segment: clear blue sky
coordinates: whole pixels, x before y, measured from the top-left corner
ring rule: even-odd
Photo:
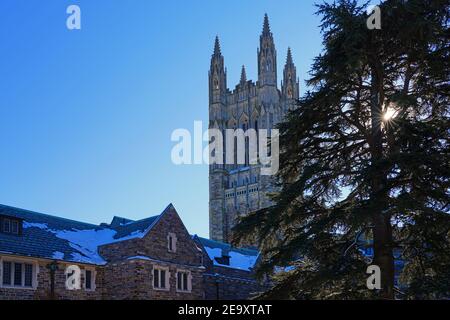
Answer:
[[[256,79],[256,54],[264,13],[268,13],[277,48],[280,80],[287,49],[290,45],[301,82],[301,93],[304,93],[304,82],[313,58],[321,51],[320,18],[315,15],[314,1],[220,0],[159,1],[139,0],[0,0],[0,203],[93,223],[109,222],[114,214],[136,219],[158,214],[170,203],[174,204],[190,232],[208,237],[208,169],[206,165],[176,166],[171,163],[170,153],[174,143],[169,139],[173,130],[179,128],[193,129],[194,120],[208,121],[208,71],[215,35],[219,34],[228,72],[228,84],[231,88],[239,81],[241,65],[246,64],[248,78]],[[80,5],[82,14],[82,30],[70,32],[66,27],[66,8],[71,4]]]

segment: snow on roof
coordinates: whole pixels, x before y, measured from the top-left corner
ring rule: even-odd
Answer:
[[[235,251],[231,251],[229,252],[230,260],[230,267],[238,269],[248,270],[251,271],[256,263],[258,256],[259,255],[248,255]]]
[[[0,205],[0,214],[16,217],[23,220],[23,233],[20,238],[0,233],[0,252],[45,258],[73,262],[101,265],[107,264],[105,260],[99,255],[98,250],[100,246],[126,240],[144,237],[157,222],[170,205],[160,215],[140,220],[134,221],[123,218],[115,218],[115,225],[96,225],[75,221],[16,208]],[[233,248],[228,244],[218,242],[203,238],[199,238],[200,242],[215,265],[248,271],[253,269],[258,257],[258,250]],[[221,258],[225,255],[229,257],[229,264],[224,264]],[[148,259],[149,257],[138,256],[129,258],[136,259]]]
[[[50,228],[47,224],[41,223],[29,223],[25,222],[23,226],[24,229],[33,228],[37,228],[55,235],[57,238],[66,240],[71,248],[76,249],[69,256],[68,258],[64,259],[65,255],[63,252],[55,251],[52,256],[52,258],[60,260],[65,260],[84,263],[97,264],[101,265],[107,263],[98,253],[98,247],[103,245],[135,238],[141,238],[145,235],[145,231],[135,231],[128,235],[121,238],[115,238],[117,231],[109,228],[86,229],[82,230],[73,229],[69,230],[59,230]]]
[[[55,251],[54,253],[53,251],[52,258],[58,260],[63,260],[64,258],[64,253],[59,251]]]
[[[66,219],[6,206],[0,205],[0,214],[3,214],[23,219],[23,235],[19,238],[4,234],[0,234],[0,252],[10,252],[13,254],[18,254],[74,262],[103,265],[107,262],[98,254],[98,248],[103,245],[131,239],[144,237],[159,219],[160,215],[136,221],[130,221],[125,224],[121,224],[115,227],[106,225],[99,226]],[[170,207],[169,205],[164,212]]]
[[[225,267],[247,271],[251,271],[254,267],[257,261],[259,254],[260,253],[256,250],[244,248],[235,248],[228,244],[220,242],[215,241],[208,239],[197,237],[205,249],[209,257],[213,262],[215,266]],[[229,264],[225,264],[221,263],[222,259],[221,258],[225,255],[229,256]]]
[[[48,230],[53,233],[54,233],[57,237],[68,241],[70,246],[78,252],[72,253],[70,260],[84,263],[105,264],[106,262],[98,253],[98,248],[99,246],[113,242],[116,231],[110,229],[88,230]]]

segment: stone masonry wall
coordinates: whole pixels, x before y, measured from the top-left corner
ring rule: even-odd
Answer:
[[[50,293],[51,281],[50,271],[46,266],[52,261],[39,260],[39,261],[30,259],[27,263],[36,263],[39,265],[37,275],[37,286],[35,289],[31,288],[10,288],[0,287],[0,300],[48,300],[53,298]],[[91,291],[87,291],[83,288],[79,290],[68,290],[65,286],[66,277],[64,273],[65,268],[68,264],[59,263],[59,269],[55,274],[55,290],[54,299],[73,300],[98,300],[103,298],[103,269],[100,267],[94,267],[96,273],[95,290]],[[81,283],[84,284],[84,275],[83,272],[81,274]],[[82,265],[78,265],[82,271],[85,267]]]
[[[106,245],[100,248],[101,255],[109,261],[105,269],[105,297],[113,299],[202,299],[204,295],[203,281],[202,274],[205,269],[201,266],[202,260],[202,252],[190,236],[174,208],[169,208],[160,218],[144,238],[124,241]],[[153,269],[154,265],[169,268],[170,276],[169,280],[170,286],[168,291],[153,289]],[[192,280],[192,291],[188,293],[176,291],[176,270],[185,270],[191,272]],[[168,252],[168,238],[169,232],[177,237],[175,252]]]
[[[203,269],[199,268],[189,268],[185,266],[168,263],[142,260],[130,260],[120,263],[115,263],[107,267],[105,282],[106,298],[111,299],[154,300],[195,300],[204,298],[203,275]],[[154,266],[169,268],[169,286],[167,290],[162,290],[153,288],[153,270]],[[192,290],[189,292],[178,292],[176,285],[176,274],[177,270],[190,271],[192,278]]]
[[[205,272],[204,277],[205,299],[210,300],[242,300],[249,299],[265,289],[264,284],[260,283],[254,279],[253,273],[241,270],[239,270],[223,267],[214,266],[212,270]]]

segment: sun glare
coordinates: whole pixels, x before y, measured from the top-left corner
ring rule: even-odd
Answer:
[[[393,120],[391,119],[395,118],[397,111],[394,109],[390,107],[388,107],[383,115],[383,120],[387,122],[388,121]]]

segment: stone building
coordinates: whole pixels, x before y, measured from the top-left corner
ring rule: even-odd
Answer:
[[[194,236],[194,239],[202,250],[204,255],[204,261],[205,271],[203,275],[205,286],[205,298],[209,300],[223,300],[246,299],[267,289],[267,283],[258,281],[254,278],[253,269],[257,263],[259,256],[255,250],[244,248],[234,248],[228,244]]]
[[[9,299],[98,299],[228,299],[247,298],[262,287],[254,280],[252,270],[257,261],[258,251],[237,249],[225,244],[218,243],[189,234],[174,207],[170,205],[159,215],[137,221],[116,217],[108,224],[95,225],[66,219],[7,206],[0,205],[0,300]]]
[[[273,35],[270,29],[268,18],[265,14],[262,33],[260,37],[260,45],[257,51],[258,77],[256,83],[247,79],[244,65],[242,69],[240,81],[231,92],[227,86],[227,73],[218,37],[216,37],[209,73],[209,129],[219,129],[222,133],[227,129],[241,129],[245,131],[249,129],[271,129],[282,120],[288,110],[295,106],[295,101],[299,96],[299,83],[290,48],[288,49],[286,62],[284,68],[281,89],[278,89],[277,70],[277,55]],[[248,146],[246,141],[245,163],[223,164],[214,163],[210,165],[209,180],[209,197],[210,237],[215,240],[223,242],[230,242],[231,236],[231,230],[238,216],[269,206],[270,202],[268,195],[273,189],[273,176],[261,175],[261,165],[250,164]],[[228,152],[224,147],[224,153]]]

